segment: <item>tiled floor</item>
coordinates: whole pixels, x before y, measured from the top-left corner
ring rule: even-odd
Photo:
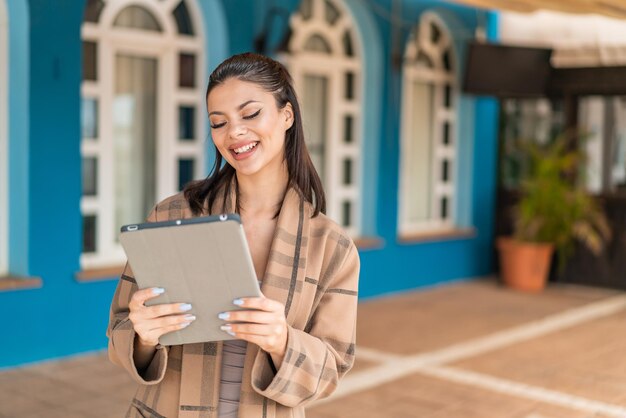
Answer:
[[[509,291],[490,281],[460,283],[366,302],[360,305],[356,365],[341,383],[336,395],[311,406],[306,413],[308,418],[391,418],[418,417],[449,418],[557,418],[626,417],[626,335],[623,331],[626,318],[626,294],[607,290],[569,286],[552,286],[543,294],[531,295]],[[107,361],[105,353],[0,372],[0,417],[122,417],[135,386],[125,374]]]

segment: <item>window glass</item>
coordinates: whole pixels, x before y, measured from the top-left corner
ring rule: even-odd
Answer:
[[[148,11],[144,8],[139,6],[129,6],[119,13],[114,22],[114,26],[119,27],[131,28],[144,30],[161,32],[161,28],[155,17]]]
[[[358,236],[362,226],[362,190],[361,177],[362,171],[362,116],[365,104],[359,102],[362,97],[360,81],[364,67],[360,53],[362,47],[356,26],[349,9],[342,0],[302,0],[298,11],[290,20],[291,37],[288,45],[289,55],[287,63],[292,74],[302,108],[305,136],[311,157],[325,188],[328,216],[346,227],[346,231],[353,236]]]
[[[507,189],[517,189],[529,168],[529,161],[526,153],[523,149],[523,143],[530,141],[545,144],[554,139],[564,131],[564,119],[563,104],[561,100],[551,101],[547,99],[504,99],[502,103],[501,110],[502,114],[501,118],[502,124],[501,128],[499,178],[501,186]]]
[[[95,42],[85,41],[83,43],[83,80],[96,81],[97,79],[97,45]]]
[[[337,8],[331,1],[325,0],[325,18],[328,23],[332,26],[338,20],[340,16],[340,12]]]
[[[81,102],[81,123],[82,139],[94,139],[98,137],[98,103],[96,99],[90,98],[83,98]]]
[[[189,35],[193,35],[194,33],[191,18],[185,2],[186,1],[181,1],[175,9],[173,13],[177,26],[179,34]]]
[[[346,31],[343,36],[342,41],[345,55],[350,57],[354,56],[354,53],[352,39],[351,35],[349,31]]]
[[[179,106],[179,124],[178,137],[180,140],[191,141],[195,140],[195,128],[194,130],[195,122],[195,107],[191,106]]]
[[[195,55],[184,53],[179,54],[179,87],[187,87],[191,88],[195,86],[195,76],[196,62]]]
[[[350,100],[354,99],[355,85],[354,87],[355,81],[354,73],[350,71],[348,71],[345,75],[345,99]]]
[[[178,188],[179,190],[183,190],[184,186],[193,180],[194,174],[194,168],[195,164],[193,159],[179,159],[179,167],[178,171],[179,175]]]
[[[345,143],[352,143],[353,141],[353,128],[354,118],[350,115],[346,115],[344,118],[344,133],[343,138]]]
[[[324,156],[325,150],[325,138],[327,126],[327,113],[328,79],[322,76],[306,75],[304,79],[304,93],[302,97],[302,109],[303,121],[307,146],[314,164],[322,180],[325,178]]]
[[[328,53],[332,52],[330,46],[322,37],[317,35],[314,35],[309,38],[305,44],[305,50],[312,52]]]
[[[87,269],[118,266],[126,260],[118,238],[120,225],[142,222],[158,200],[176,193],[205,162],[204,141],[198,140],[208,121],[196,112],[204,105],[203,91],[196,78],[204,69],[205,39],[198,36],[203,19],[194,20],[191,13],[201,0],[83,0],[85,4],[83,35],[83,75],[80,123],[82,140],[80,144],[82,192],[80,207],[85,220],[83,241],[85,250],[80,256],[80,268]],[[113,21],[112,28],[103,16],[110,16]]]
[[[431,216],[431,185],[432,161],[430,157],[432,150],[431,138],[433,133],[433,102],[434,86],[420,82],[413,82],[411,108],[415,110],[412,116],[410,135],[411,140],[406,143],[406,149],[402,151],[407,155],[409,163],[405,170],[405,176],[410,179],[410,190],[407,210],[408,220],[414,222],[428,220]]]
[[[84,215],[83,218],[83,236],[82,253],[94,253],[97,249],[96,243],[97,241],[96,231],[97,224],[97,220],[95,215]]]
[[[101,0],[87,0],[87,3],[85,7],[84,18],[84,22],[90,22],[97,23],[100,17],[100,15],[104,7],[104,2]]]
[[[456,77],[452,67],[451,36],[434,13],[425,13],[409,38],[405,51],[403,71],[403,108],[402,124],[400,197],[399,230],[403,233],[442,230],[454,227],[456,214],[454,205],[456,193],[456,159],[457,154],[455,134],[457,116],[455,106]]]
[[[156,142],[157,64],[157,59],[123,55],[118,55],[116,59],[115,74],[116,84],[113,105],[113,133],[115,164],[114,174],[115,178],[115,230],[121,225],[133,223],[145,218],[156,201]]]
[[[583,138],[581,146],[586,156],[586,163],[581,165],[580,178],[589,192],[598,194],[603,193],[609,194],[626,192],[626,96],[587,96],[580,99],[579,104],[579,124],[582,130]]]
[[[98,169],[97,158],[93,157],[82,158],[82,192],[84,196],[93,196],[97,195],[97,173]]]

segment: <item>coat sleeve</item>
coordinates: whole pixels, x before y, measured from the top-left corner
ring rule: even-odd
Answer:
[[[252,386],[256,392],[279,403],[289,407],[304,406],[315,400],[329,396],[336,388],[339,380],[350,370],[354,362],[358,282],[360,263],[357,249],[351,241],[340,266],[329,281],[318,306],[305,330],[299,330],[289,325],[287,347],[283,361],[277,371],[274,367],[268,354],[259,349],[252,371]]]
[[[168,347],[158,345],[154,356],[145,369],[138,370],[134,361],[134,354],[135,332],[128,316],[129,310],[128,306],[132,296],[138,288],[131,269],[127,263],[120,278],[111,304],[109,325],[106,334],[109,339],[108,348],[109,357],[112,362],[125,368],[134,380],[141,384],[148,385],[159,383],[164,378],[168,357]],[[156,206],[147,218],[148,222],[156,222]]]

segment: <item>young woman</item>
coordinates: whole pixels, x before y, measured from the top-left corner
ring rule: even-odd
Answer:
[[[138,289],[129,266],[125,268],[113,300],[108,331],[110,359],[124,367],[140,385],[126,415],[133,417],[304,417],[304,407],[311,402],[332,394],[340,378],[353,366],[354,354],[359,258],[353,242],[339,226],[326,217],[324,192],[305,145],[301,113],[290,76],[282,64],[266,57],[250,53],[233,56],[220,64],[210,76],[206,99],[212,137],[216,150],[216,164],[208,178],[191,184],[184,191],[157,204],[149,216],[150,222],[232,212],[240,214],[264,298],[235,299],[233,308],[244,309],[222,313],[223,330],[234,336],[235,340],[164,347],[157,343],[161,335],[187,326],[194,321],[193,308],[187,304],[164,304],[148,307],[143,303],[168,289]]]

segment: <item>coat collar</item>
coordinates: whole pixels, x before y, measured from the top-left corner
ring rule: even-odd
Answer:
[[[261,284],[261,291],[268,298],[277,300],[285,305],[285,313],[288,323],[292,324],[296,317],[299,298],[305,279],[307,256],[307,250],[309,239],[310,206],[296,189],[290,187],[286,192],[276,225],[264,278]],[[284,289],[271,281],[280,277],[287,279],[284,283],[288,288]]]

